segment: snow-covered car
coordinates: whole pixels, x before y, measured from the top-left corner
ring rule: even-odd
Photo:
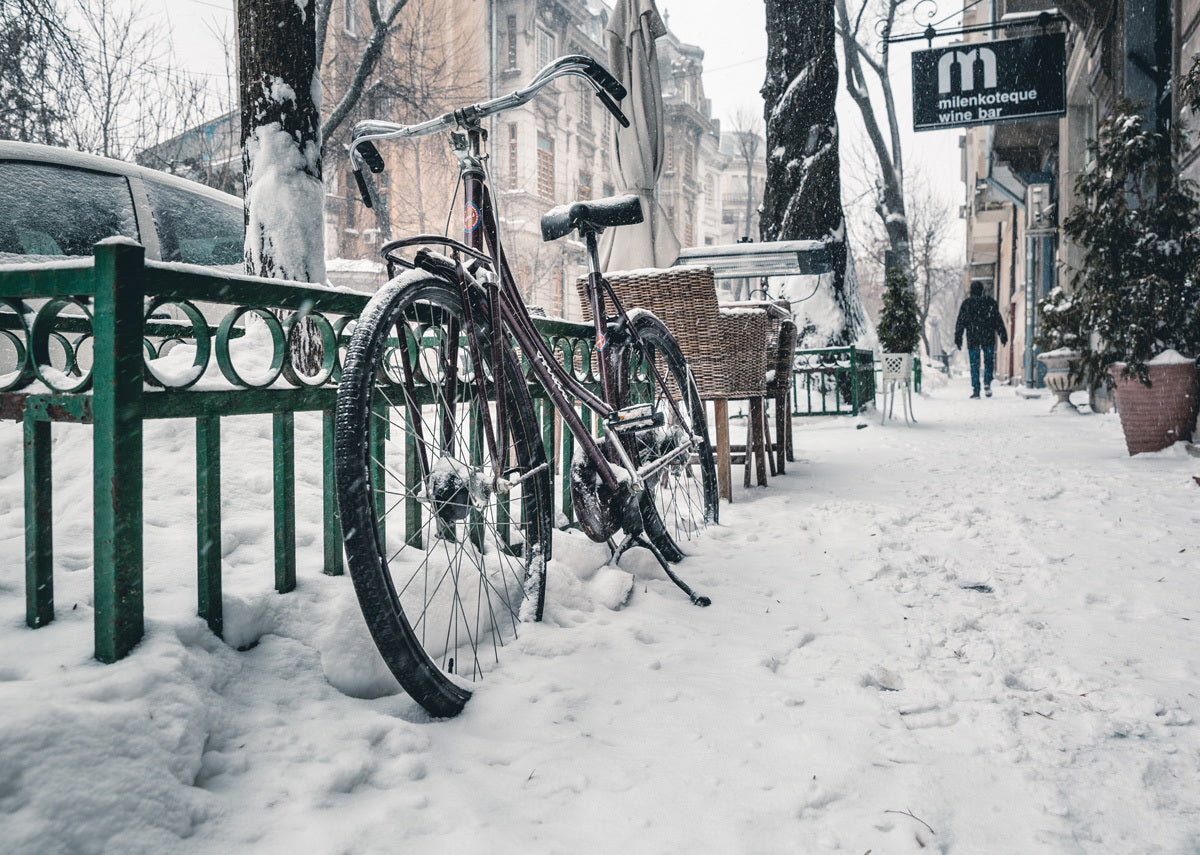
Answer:
[[[148,259],[241,269],[244,227],[243,202],[238,198],[194,182],[134,164],[49,146],[0,140],[0,264],[23,263],[90,255],[94,244],[105,237],[126,236],[144,245]]]

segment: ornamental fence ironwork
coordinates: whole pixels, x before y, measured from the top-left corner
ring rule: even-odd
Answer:
[[[857,415],[870,402],[874,400],[876,389],[874,355],[872,351],[850,347],[798,349],[793,360],[792,416]]]
[[[96,658],[109,663],[125,657],[144,635],[143,570],[143,422],[158,419],[195,419],[196,436],[197,612],[219,637],[223,630],[221,558],[221,418],[261,413],[272,417],[275,588],[283,594],[296,586],[295,413],[321,413],[323,571],[334,576],[345,572],[334,482],[334,415],[342,349],[370,294],[146,261],[142,247],[128,242],[102,242],[90,258],[0,269],[0,419],[22,423],[24,442],[26,624],[37,629],[54,619],[51,423],[70,422],[92,425],[94,466],[94,629]],[[531,388],[555,477],[560,525],[574,522],[568,477],[574,439],[540,389]],[[534,323],[562,361],[587,383],[599,386],[590,326],[536,317]],[[292,363],[293,342],[303,321],[321,342],[318,367],[309,372]],[[387,436],[372,437],[381,466]],[[597,420],[585,410],[582,417],[590,428]]]

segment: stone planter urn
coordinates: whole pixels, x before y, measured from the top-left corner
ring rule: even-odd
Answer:
[[[1111,366],[1110,372],[1115,384],[1115,399],[1129,454],[1158,451],[1168,447],[1177,441],[1190,438],[1195,422],[1197,399],[1197,368],[1195,360],[1186,358],[1171,350],[1148,362],[1147,367],[1152,386],[1147,388],[1137,377],[1120,378],[1122,364]]]
[[[1053,391],[1057,399],[1050,412],[1062,411],[1078,413],[1078,409],[1069,399],[1070,393],[1084,389],[1082,382],[1077,378],[1071,378],[1071,363],[1079,357],[1079,352],[1067,347],[1038,354],[1037,358],[1045,367],[1047,372],[1044,381],[1047,387]]]

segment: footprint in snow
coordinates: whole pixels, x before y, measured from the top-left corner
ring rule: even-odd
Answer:
[[[882,666],[876,666],[862,676],[861,685],[865,688],[874,688],[884,691],[899,691],[904,689],[904,682],[901,676]]]

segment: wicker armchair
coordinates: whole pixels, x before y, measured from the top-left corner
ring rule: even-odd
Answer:
[[[717,462],[720,496],[732,501],[728,405],[729,400],[749,400],[751,412],[761,411],[763,398],[767,395],[769,317],[763,309],[750,307],[722,310],[718,303],[711,268],[699,266],[681,266],[670,268],[608,273],[605,277],[627,310],[636,307],[647,309],[659,317],[676,337],[691,368],[702,400],[714,402]],[[760,484],[765,484],[765,444],[761,433],[756,436],[752,419],[750,443],[760,453]],[[586,278],[577,280],[585,322],[592,322],[586,294]],[[749,487],[749,468],[744,479]]]

